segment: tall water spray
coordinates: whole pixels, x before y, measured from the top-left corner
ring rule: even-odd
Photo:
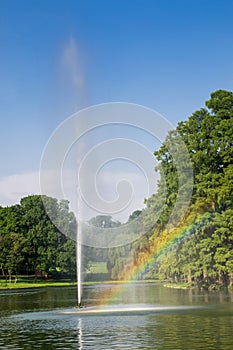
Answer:
[[[78,223],[77,232],[76,243],[77,241],[76,250],[76,254],[77,274],[77,289],[78,307],[82,306],[81,305],[82,289],[82,233],[81,208],[81,198],[79,190],[78,191]]]
[[[82,250],[81,235],[82,231],[81,229],[81,225],[79,222],[77,233],[77,271],[77,288],[78,300],[78,304],[79,308],[81,306],[82,288]]]
[[[150,230],[149,224],[144,225],[144,219],[141,215],[123,225],[108,228],[102,227],[96,227],[89,224],[91,218],[100,215],[112,216],[116,215],[118,220],[126,221],[130,214],[144,205],[144,198],[149,198],[156,190],[155,185],[159,178],[155,178],[154,167],[159,165],[155,161],[152,150],[156,144],[159,148],[173,128],[171,124],[158,113],[145,107],[128,103],[107,103],[86,108],[76,113],[59,125],[48,140],[41,159],[40,178],[41,193],[59,200],[65,199],[69,201],[71,210],[77,219],[78,227],[74,238],[72,228],[69,234],[63,220],[54,213],[45,197],[43,201],[46,210],[51,219],[61,232],[76,240],[77,246],[76,252],[77,258],[77,283],[78,303],[80,307],[82,296],[82,246],[88,246],[98,248],[113,248],[132,243],[137,239]],[[184,216],[189,206],[193,188],[193,172],[189,154],[183,141],[176,134],[175,143],[168,143],[168,151],[172,156],[177,172],[179,187],[176,202],[168,221],[168,227],[175,227]],[[167,195],[166,185],[163,185],[164,192],[161,196],[160,206],[156,214],[147,212],[148,217],[154,217],[151,221],[151,228],[154,227],[163,210]],[[139,141],[140,132],[142,136]],[[126,167],[125,161],[129,163]],[[166,184],[165,180],[161,183]]]

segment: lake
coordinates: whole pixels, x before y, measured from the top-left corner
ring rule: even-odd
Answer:
[[[166,288],[156,283],[136,283],[127,285],[107,284],[85,286],[83,292],[83,303],[85,307],[76,314],[77,294],[75,287],[29,289],[25,290],[0,291],[0,349],[90,349],[142,349],[165,350],[186,349],[190,350],[203,349],[218,349],[231,350],[233,345],[233,294],[225,292],[202,292],[195,290],[189,290]],[[106,306],[96,308],[96,305],[100,302]],[[87,310],[94,310],[89,315]]]

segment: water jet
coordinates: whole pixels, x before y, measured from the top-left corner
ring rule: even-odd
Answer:
[[[82,287],[82,238],[82,232],[81,221],[80,219],[78,223],[77,236],[77,300],[78,298],[77,303],[78,308],[82,307],[81,306]]]

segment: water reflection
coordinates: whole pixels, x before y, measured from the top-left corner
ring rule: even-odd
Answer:
[[[212,349],[231,350],[233,341],[232,327],[233,323],[233,314],[232,295],[228,293],[206,293],[198,291],[179,290],[169,289],[157,284],[145,285],[136,284],[128,286],[122,293],[116,293],[111,307],[117,309],[122,308],[122,312],[111,312],[90,315],[64,314],[63,311],[75,309],[77,292],[75,288],[55,288],[33,291],[6,293],[0,293],[0,349],[28,350],[35,349],[82,349],[105,350],[114,349],[142,349],[153,350],[190,349],[194,350],[205,349]],[[84,289],[85,303],[87,309],[93,307],[104,291],[114,292],[114,285],[107,286],[89,286]],[[137,304],[137,310],[132,312],[135,307],[135,302],[140,300],[141,304]],[[156,306],[155,311],[149,310],[150,304]],[[148,311],[142,312],[143,307]],[[119,286],[115,289],[119,291]]]
[[[78,320],[78,341],[79,349],[81,350],[83,349],[82,342],[82,320],[80,317]]]

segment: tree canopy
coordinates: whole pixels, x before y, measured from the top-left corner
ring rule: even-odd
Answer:
[[[83,248],[85,266],[90,260],[101,261],[105,260],[112,279],[149,278],[160,278],[174,282],[185,282],[205,288],[233,286],[233,92],[218,90],[213,92],[204,107],[193,113],[187,120],[179,122],[175,130],[169,132],[160,149],[153,152],[159,163],[157,170],[163,174],[158,184],[158,191],[145,201],[146,208],[131,214],[128,222],[133,222],[139,215],[148,231],[135,241],[123,246],[104,250],[88,247]],[[74,216],[70,213],[67,201],[59,201],[50,197],[34,195],[22,199],[19,204],[8,207],[0,207],[0,266],[2,275],[23,273],[32,274],[40,273],[45,274],[55,271],[73,273],[76,268],[75,242],[68,238],[76,236],[77,226]],[[186,184],[180,189],[180,174],[177,169],[177,161],[173,156],[180,136],[185,143],[193,169],[193,190],[188,210],[181,221],[172,226],[168,224],[177,202],[179,191],[185,191]],[[115,227],[121,225],[109,216],[100,216],[90,219],[90,224],[97,227]],[[186,158],[181,155],[178,160],[185,172]],[[58,219],[58,227],[62,227],[62,234],[51,221],[51,216],[55,224]],[[46,212],[43,204],[46,200]],[[183,210],[182,206],[176,210]]]
[[[132,271],[136,273],[140,266],[145,265],[150,261],[143,274],[138,274],[138,278],[161,278],[176,282],[186,282],[208,288],[219,286],[228,286],[233,284],[233,93],[225,90],[217,90],[211,94],[210,99],[206,102],[206,106],[195,112],[185,121],[179,122],[175,130],[171,131],[159,150],[155,151],[155,155],[159,163],[157,170],[161,170],[164,176],[158,185],[158,192],[145,200],[147,207],[144,212],[144,218],[152,227],[156,213],[164,202],[161,213],[153,229],[132,245],[125,255],[122,247],[109,259],[115,263],[109,264],[113,271],[114,277],[123,278],[130,275],[126,271]],[[168,221],[176,202],[179,184],[176,165],[173,156],[169,150],[176,141],[177,135],[181,136],[187,148],[192,163],[194,186],[190,205],[186,215],[177,227],[171,228],[167,226]]]
[[[76,228],[76,224],[74,216],[68,210],[68,202],[63,201],[59,201],[53,198],[37,195],[33,195],[21,199],[20,204],[0,208],[0,264],[2,275],[25,274],[46,275],[53,272],[62,272],[70,275],[74,273],[76,268],[76,253],[75,242],[68,238]],[[60,232],[50,219],[44,207],[44,201],[46,201],[51,211],[59,220],[63,220],[63,228],[67,231]]]

